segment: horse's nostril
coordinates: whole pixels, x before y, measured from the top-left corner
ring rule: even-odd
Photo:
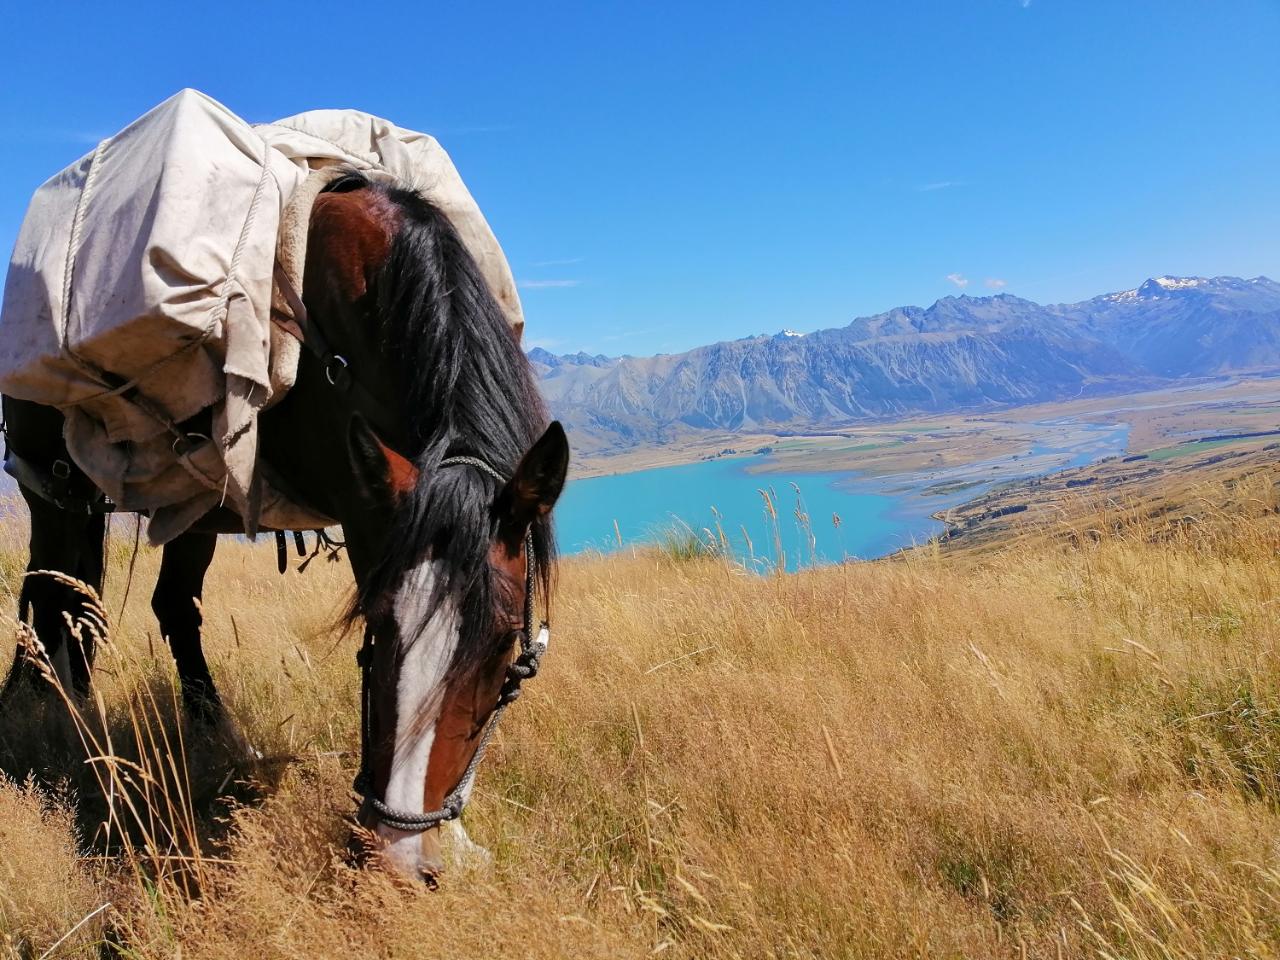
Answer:
[[[429,868],[421,868],[419,872],[422,879],[427,888],[432,891],[438,890],[439,886],[439,881],[437,872]]]

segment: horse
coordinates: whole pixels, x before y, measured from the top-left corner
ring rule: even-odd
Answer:
[[[259,418],[261,459],[291,498],[341,523],[354,580],[353,600],[341,618],[347,626],[363,622],[360,791],[365,796],[356,818],[377,859],[397,875],[433,883],[444,867],[439,825],[459,815],[493,723],[538,662],[532,631],[535,589],[549,602],[555,556],[551,512],[565,482],[570,452],[562,426],[549,420],[529,362],[474,260],[443,212],[417,191],[347,169],[325,185],[311,210],[302,292],[287,290],[304,338],[295,385]],[[56,408],[3,397],[8,450],[27,470],[18,478],[31,518],[28,571],[58,571],[101,590],[106,524],[93,483],[73,463],[62,440],[62,415]],[[165,545],[151,606],[174,657],[188,723],[210,732],[226,714],[201,647],[202,588],[220,534],[243,533],[243,519],[221,506]],[[53,664],[61,664],[76,695],[88,696],[94,659],[93,640],[68,631],[86,599],[62,579],[28,575],[19,596],[19,618],[33,627]],[[5,682],[5,695],[41,680],[21,647]],[[207,412],[182,428],[210,436]]]

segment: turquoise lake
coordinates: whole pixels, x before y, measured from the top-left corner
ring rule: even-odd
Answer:
[[[999,482],[1081,465],[1125,451],[1128,431],[1125,425],[1073,424],[1074,438],[1065,447],[1036,442],[1021,454],[970,465],[947,474],[926,473],[869,479],[854,473],[826,472],[790,473],[758,472],[768,455],[720,459],[570,481],[556,509],[557,537],[562,553],[571,554],[593,549],[604,551],[659,541],[673,528],[684,526],[703,536],[725,534],[737,559],[762,571],[776,565],[779,540],[788,569],[851,558],[870,559],[928,540],[943,529],[930,515],[972,498]],[[973,484],[960,493],[929,495],[925,489],[942,481],[960,479]],[[776,526],[768,515],[762,490],[769,494],[777,514]]]

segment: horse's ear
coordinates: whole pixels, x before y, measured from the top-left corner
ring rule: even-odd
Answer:
[[[374,502],[388,502],[411,491],[416,486],[418,471],[413,463],[383,443],[362,415],[355,413],[351,418],[348,430],[348,448],[358,485],[363,493]]]
[[[511,479],[502,490],[495,505],[501,530],[505,536],[517,542],[535,519],[549,513],[563,490],[569,462],[569,445],[563,428],[558,421],[553,421],[524,456]]]

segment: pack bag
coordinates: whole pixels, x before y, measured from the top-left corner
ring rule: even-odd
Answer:
[[[259,469],[257,416],[283,396],[295,381],[300,344],[270,320],[271,304],[284,302],[272,281],[277,261],[295,289],[301,290],[311,203],[338,168],[352,168],[420,190],[446,214],[471,252],[517,335],[524,321],[512,275],[500,246],[445,152],[433,138],[354,110],[320,110],[253,127],[204,94],[183,89],[51,179],[34,194],[15,244],[0,310],[0,392],[60,409],[66,417],[65,440],[76,465],[123,511],[149,512],[148,538],[156,545],[170,540],[220,503],[241,515],[251,535],[261,526],[298,529],[324,527],[335,521],[287,499]],[[213,436],[186,433],[179,425],[208,408]]]

